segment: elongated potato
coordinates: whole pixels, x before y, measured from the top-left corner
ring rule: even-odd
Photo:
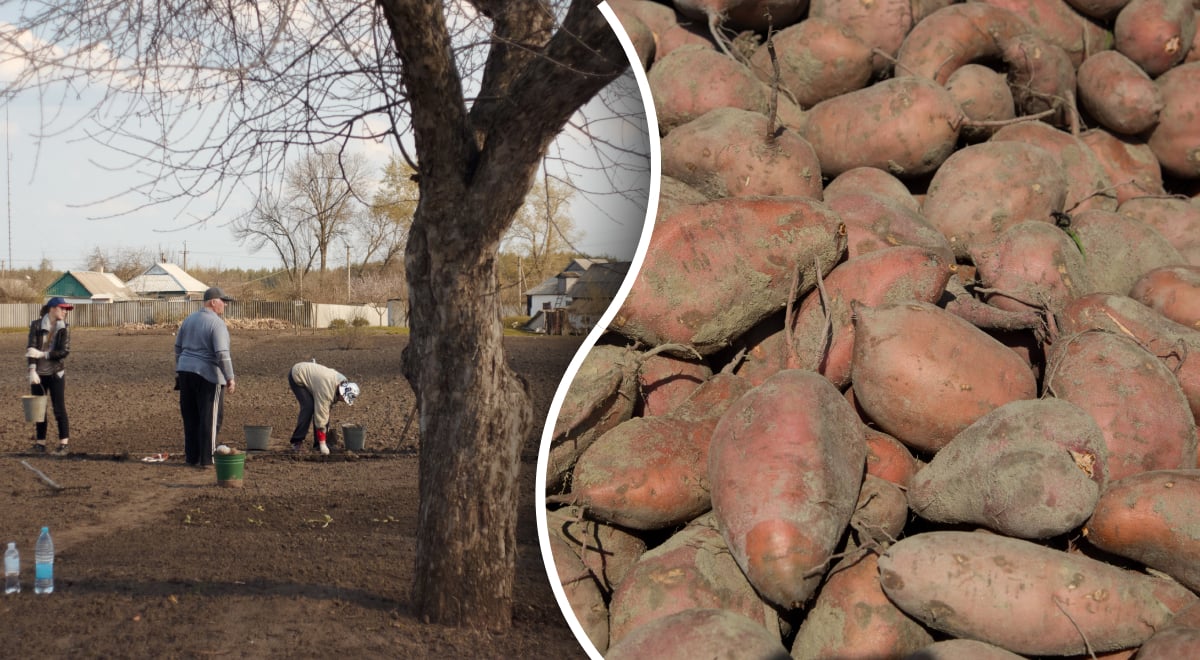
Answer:
[[[1015,352],[966,321],[931,304],[911,302],[869,307],[856,307],[856,328],[852,375],[857,402],[881,429],[919,451],[936,451],[985,414],[1010,401],[1036,398],[1036,384],[1029,367]]]
[[[938,168],[953,152],[962,121],[962,110],[949,92],[939,84],[925,78],[904,77],[890,79],[817,103],[807,114],[807,122],[800,132],[816,150],[823,176],[836,176],[855,167],[874,167],[885,170],[900,178],[921,176]]]
[[[813,595],[853,513],[863,478],[866,450],[861,421],[841,393],[817,373],[800,370],[785,370],[775,374],[737,400],[722,418],[712,437],[708,470],[714,512],[730,552],[751,583],[767,600],[787,610],[801,606]]]
[[[714,657],[750,657],[765,660],[789,660],[787,649],[776,639],[750,619],[730,611],[716,608],[694,608],[648,623],[614,645],[604,657],[608,660],[640,660],[652,658],[659,660],[690,660],[708,655]]]
[[[612,326],[615,331],[653,346],[667,343],[688,344],[703,355],[718,351],[773,313],[784,308],[792,291],[793,279],[800,273],[798,296],[815,288],[818,270],[826,276],[845,252],[844,239],[839,217],[823,203],[800,197],[727,198],[679,208],[653,235],[643,265]]]
[[[1130,296],[1171,320],[1194,329],[1200,330],[1200,266],[1180,265],[1159,267],[1146,272],[1130,289]]]
[[[1198,601],[1198,597],[1176,582],[1127,570],[1077,554],[1069,554],[1023,540],[979,532],[936,531],[912,535],[891,546],[879,559],[881,585],[890,599],[905,612],[929,626],[954,636],[987,642],[1022,655],[1068,655],[1132,648],[1142,643],[1177,612]]]
[[[1200,469],[1156,470],[1132,475],[1111,484],[1102,494],[1086,526],[1086,538],[1094,546],[1122,557],[1132,559],[1169,575],[1193,590],[1200,589],[1200,507]]]

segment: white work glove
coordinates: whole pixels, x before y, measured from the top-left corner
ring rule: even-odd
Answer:
[[[28,380],[29,384],[34,385],[40,385],[41,383],[40,378],[37,373],[35,365],[29,365],[28,372]]]
[[[40,359],[45,357],[49,354],[34,347],[29,347],[26,353],[26,357],[29,358]]]

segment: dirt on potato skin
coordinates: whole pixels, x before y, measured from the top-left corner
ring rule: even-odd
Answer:
[[[0,396],[11,403],[0,407],[0,543],[16,540],[22,559],[22,593],[0,597],[0,637],[6,657],[523,657],[586,657],[555,602],[541,558],[534,516],[534,479],[540,430],[561,377],[582,342],[581,338],[511,337],[504,341],[510,364],[530,382],[538,426],[522,451],[522,505],[517,536],[519,551],[512,630],[498,633],[422,624],[410,610],[418,495],[417,421],[412,418],[414,395],[398,369],[407,336],[371,332],[358,337],[349,349],[346,335],[330,331],[232,331],[232,347],[238,389],[228,397],[220,441],[244,450],[243,424],[273,425],[270,449],[248,455],[242,489],[217,486],[215,470],[185,466],[177,393],[173,391],[173,335],[168,331],[125,334],[114,330],[74,329],[66,369],[72,455],[62,458],[29,453],[34,424],[25,422],[19,398],[29,391],[24,379],[25,332],[0,333],[0,351],[11,376],[0,380]],[[336,446],[327,458],[311,452],[296,457],[286,451],[298,408],[285,380],[292,363],[315,358],[359,383],[363,393],[353,407],[334,406],[332,423],[358,423],[366,426],[366,447],[357,455]],[[49,526],[56,544],[55,592],[47,597],[33,594],[33,547],[41,525]],[[141,458],[165,452],[171,455],[164,463],[144,463]],[[22,461],[63,487],[56,492]],[[58,438],[51,420],[49,446]]]

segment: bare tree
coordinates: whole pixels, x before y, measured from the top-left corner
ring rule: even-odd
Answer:
[[[235,239],[257,251],[269,245],[281,261],[290,281],[296,289],[297,298],[303,298],[303,278],[312,268],[317,252],[313,233],[310,226],[310,216],[277,199],[267,190],[253,208],[236,217],[231,224],[231,230]]]
[[[501,629],[511,625],[516,549],[519,454],[533,427],[528,386],[508,367],[503,349],[495,265],[499,244],[527,194],[543,156],[577,110],[628,69],[629,61],[613,31],[592,0],[464,0],[456,3],[413,0],[301,0],[131,3],[121,0],[64,0],[53,3],[16,4],[26,11],[0,39],[27,66],[1,94],[3,98],[28,90],[74,98],[80,88],[101,89],[96,108],[87,115],[97,137],[128,158],[127,167],[160,167],[135,194],[145,205],[183,199],[214,200],[211,216],[244,187],[260,187],[258,175],[278,174],[292,147],[335,146],[343,154],[352,140],[391,137],[417,173],[420,196],[405,253],[410,300],[410,339],[400,367],[416,394],[420,432],[418,540],[412,603],[416,615],[429,621]]]
[[[408,164],[393,157],[385,167],[384,174],[367,213],[359,215],[355,223],[355,232],[364,250],[362,261],[364,265],[378,256],[384,269],[402,257],[417,205],[419,192],[415,178],[416,171]]]
[[[538,279],[549,275],[548,269],[554,268],[554,264],[547,263],[547,256],[565,252],[577,252],[574,244],[579,240],[579,234],[569,213],[573,190],[568,184],[552,178],[544,172],[541,179],[531,190],[505,237],[505,251],[514,251],[524,257],[527,274]]]
[[[346,237],[359,206],[357,193],[367,185],[366,163],[361,154],[341,154],[335,149],[326,147],[316,152],[307,154],[287,170],[286,187],[290,194],[289,203],[295,212],[307,218],[307,228],[312,234],[320,273],[327,273],[329,262],[329,248],[339,238]]]
[[[154,257],[146,248],[122,248],[106,251],[97,246],[92,251],[86,259],[85,267],[88,271],[113,273],[123,280],[128,280],[142,273],[154,263]]]

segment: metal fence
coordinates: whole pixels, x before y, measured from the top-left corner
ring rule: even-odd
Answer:
[[[357,318],[364,319],[370,326],[403,325],[406,320],[392,318],[399,310],[391,305],[368,304],[360,305],[340,305],[295,301],[282,302],[264,301],[237,301],[226,304],[225,316],[230,319],[277,319],[301,328],[323,328],[338,319],[350,322]],[[177,323],[202,305],[201,301],[175,301],[144,300],[106,303],[77,304],[71,313],[69,322],[76,327],[117,327],[128,324],[152,324]],[[25,328],[37,317],[42,305],[34,304],[0,304],[0,328]]]

